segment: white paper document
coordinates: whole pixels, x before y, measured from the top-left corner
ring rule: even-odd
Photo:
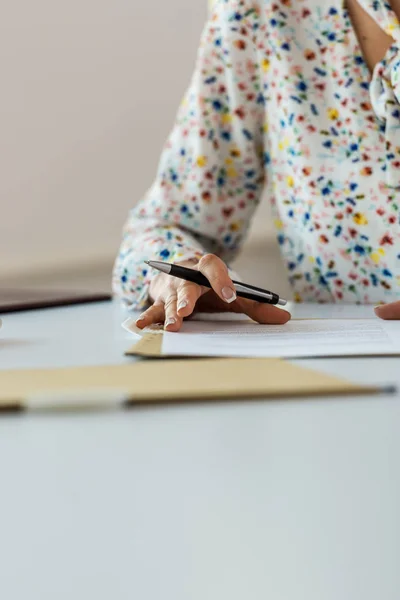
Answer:
[[[384,321],[377,319],[326,319],[293,320],[284,325],[263,325],[245,322],[210,322],[188,321],[184,323],[181,332],[177,333],[164,332],[162,350],[165,355],[195,356],[254,357],[282,357],[286,358],[305,357],[363,355],[400,355],[400,321]]]
[[[298,303],[290,302],[283,308],[292,314],[292,319],[376,319],[373,305],[339,304],[328,303],[324,304],[314,303]]]

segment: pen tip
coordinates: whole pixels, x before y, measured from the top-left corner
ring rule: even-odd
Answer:
[[[148,265],[150,265],[150,261],[145,260],[144,263]]]

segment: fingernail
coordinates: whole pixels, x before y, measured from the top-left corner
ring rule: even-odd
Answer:
[[[186,300],[184,300],[180,302],[178,306],[178,311],[183,309],[187,307],[188,305],[188,301]]]
[[[169,327],[167,326],[172,325],[176,323],[176,319],[172,317],[170,317],[170,319],[169,317],[165,323],[165,327]]]
[[[145,320],[145,316],[144,315],[140,315],[136,320],[136,324],[137,323],[141,321]]]
[[[378,305],[374,307],[374,311],[379,317],[379,313],[380,315],[383,307],[382,305]]]
[[[236,291],[229,287],[224,287],[222,290],[222,294],[227,303],[231,303],[235,301],[237,297],[236,295]]]

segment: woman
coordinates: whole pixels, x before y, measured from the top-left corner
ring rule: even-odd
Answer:
[[[263,190],[272,203],[280,246],[297,301],[383,303],[376,311],[382,318],[400,318],[400,22],[400,0],[348,0],[345,7],[343,0],[218,0],[203,33],[196,69],[160,161],[157,178],[144,200],[131,212],[114,272],[114,291],[137,309],[152,304],[137,321],[140,328],[161,320],[169,331],[177,331],[194,309],[242,311],[261,323],[285,323],[290,315],[280,309],[236,298],[229,270],[225,265],[238,253]],[[211,282],[213,291],[145,269],[144,259],[166,260],[199,268]]]

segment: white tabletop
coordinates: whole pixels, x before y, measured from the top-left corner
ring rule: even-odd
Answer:
[[[400,596],[400,465],[400,395],[373,397],[179,406],[106,414],[27,416],[9,416],[0,418],[0,597],[9,600],[128,600],[266,600],[397,600]],[[123,363],[123,351],[132,341],[120,325],[125,312],[108,303],[3,316],[3,327],[0,333],[0,368],[38,367],[88,364]],[[400,384],[400,359],[394,358],[304,360],[295,362],[362,381]]]

